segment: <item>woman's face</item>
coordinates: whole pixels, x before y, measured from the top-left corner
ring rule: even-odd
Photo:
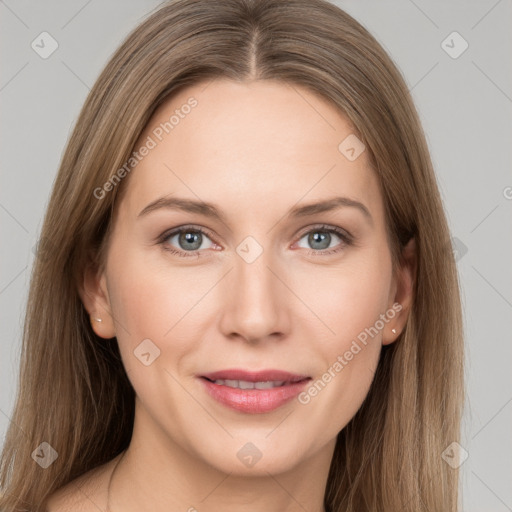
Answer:
[[[375,173],[368,166],[367,154],[344,117],[330,105],[304,88],[266,80],[242,84],[220,79],[186,88],[158,109],[136,145],[138,164],[131,172],[115,220],[104,272],[97,281],[87,308],[104,320],[94,328],[101,337],[116,336],[126,371],[137,395],[134,439],[163,453],[170,448],[225,472],[255,475],[285,471],[318,454],[331,458],[336,436],[360,408],[372,382],[382,344],[394,342],[404,324],[404,312],[395,304],[400,288],[394,280],[385,227],[384,206]],[[268,370],[288,372],[259,374]]]

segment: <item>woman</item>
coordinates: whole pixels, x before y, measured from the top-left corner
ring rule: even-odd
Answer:
[[[377,41],[346,12],[322,0],[231,0],[220,2],[176,0],[162,6],[134,30],[111,59],[88,96],[61,163],[42,230],[43,250],[34,266],[25,326],[19,394],[5,443],[0,476],[2,510],[104,510],[129,512],[133,510],[276,510],[341,511],[457,510],[458,473],[440,457],[445,448],[458,439],[463,396],[461,312],[457,276],[446,220],[421,125],[403,78]]]

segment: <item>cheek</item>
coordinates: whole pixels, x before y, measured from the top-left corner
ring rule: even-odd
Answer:
[[[120,333],[128,331],[132,337],[153,337],[163,339],[174,327],[194,306],[205,292],[208,276],[201,276],[199,271],[187,271],[166,259],[166,255],[157,246],[151,249],[134,247],[122,243],[122,238],[129,239],[119,235],[120,241],[112,248],[109,259],[109,292],[112,309],[117,321],[122,324]]]
[[[148,350],[159,357],[155,360],[160,366],[164,360],[167,365],[170,361],[177,363],[184,352],[190,348],[187,344],[191,344],[190,329],[191,318],[197,318],[191,313],[195,310],[194,305],[198,303],[207,290],[206,285],[201,285],[205,280],[177,268],[157,264],[140,251],[125,249],[121,245],[112,250],[108,284],[111,309],[115,323],[116,335],[127,371],[140,370],[140,362],[135,357],[141,343],[145,343]],[[173,358],[168,358],[168,351],[171,341]],[[186,337],[182,331],[184,326],[188,326]]]
[[[304,301],[318,317],[320,321],[327,340],[331,340],[327,345],[331,354],[333,350],[343,350],[346,344],[373,325],[386,310],[391,282],[391,261],[381,251],[367,251],[367,253],[348,258],[347,261],[332,269],[320,269],[316,272],[302,273],[307,277],[302,279],[302,284],[297,286]]]
[[[308,303],[322,321],[325,334],[315,348],[317,358],[322,361],[315,379],[302,396],[301,403],[315,411],[312,415],[320,419],[320,423],[327,420],[325,414],[334,420],[332,424],[333,431],[343,428],[358,410],[369,390],[379,358],[381,347],[382,330],[384,325],[381,315],[386,315],[387,303],[391,281],[391,261],[386,251],[370,250],[359,254],[357,258],[347,259],[346,264],[328,273],[317,273],[306,281],[301,293],[310,298]],[[304,329],[314,330],[311,320],[304,325]],[[318,320],[313,324],[318,328]]]
[[[169,265],[165,269],[151,261],[148,257],[136,251],[118,249],[112,252],[112,262],[116,261],[116,265],[111,265],[109,273],[109,293],[112,311],[115,321],[116,335],[124,367],[137,395],[147,408],[157,407],[153,411],[155,419],[163,414],[164,422],[167,413],[158,410],[159,404],[168,403],[168,411],[187,410],[188,398],[176,381],[182,362],[190,351],[195,350],[196,339],[189,334],[194,331],[193,325],[198,316],[203,318],[205,313],[200,300],[207,290],[206,286],[197,285],[205,279],[192,279],[191,275]],[[197,314],[194,306],[198,301]],[[118,257],[122,251],[123,257]]]

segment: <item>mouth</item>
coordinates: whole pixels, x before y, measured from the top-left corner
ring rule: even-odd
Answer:
[[[230,408],[238,411],[252,414],[270,412],[280,407],[295,397],[312,377],[279,370],[265,370],[254,372],[236,369],[231,369],[200,375],[198,376],[208,394],[218,402]]]

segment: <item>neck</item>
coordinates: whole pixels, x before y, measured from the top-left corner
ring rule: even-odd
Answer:
[[[190,512],[223,510],[223,512],[238,512],[241,508],[248,512],[264,510],[268,512],[324,512],[324,496],[328,473],[334,448],[334,441],[312,457],[302,461],[295,467],[273,472],[260,466],[258,473],[236,473],[239,466],[235,464],[231,472],[222,471],[205,462],[203,458],[193,454],[174,442],[157,429],[148,432],[147,415],[137,413],[130,447],[120,456],[111,474],[108,487],[107,512],[129,512],[150,509],[154,512],[162,512],[170,510],[179,510]]]

